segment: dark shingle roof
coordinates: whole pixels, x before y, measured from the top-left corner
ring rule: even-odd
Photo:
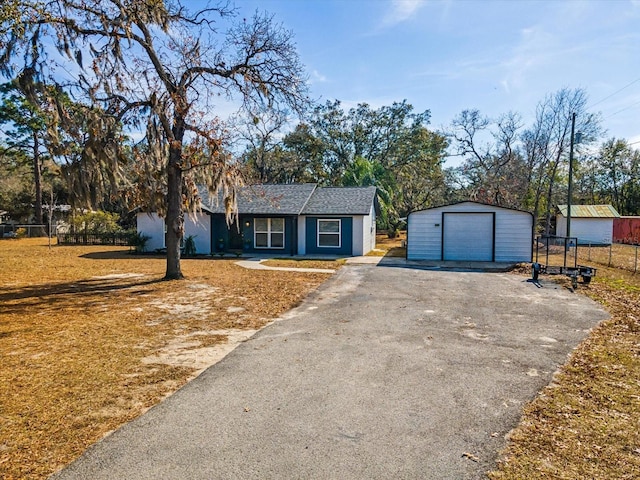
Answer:
[[[266,184],[241,187],[238,192],[238,210],[240,214],[265,214],[298,215],[306,204],[316,188],[316,184]],[[205,189],[200,188],[200,193],[204,208],[212,213],[224,213],[224,203],[221,194],[218,194],[218,201],[211,199]]]
[[[369,214],[376,195],[376,187],[328,187],[326,188],[317,188],[300,214],[305,215],[365,215]]]
[[[376,195],[376,187],[331,187],[321,188],[314,184],[267,184],[241,187],[238,192],[238,213],[243,214],[282,215],[365,215],[369,214]],[[222,194],[218,193],[218,199],[211,199],[205,189],[201,187],[199,191],[204,209],[212,213],[224,213],[224,205]]]

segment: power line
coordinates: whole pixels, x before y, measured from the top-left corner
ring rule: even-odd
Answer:
[[[632,104],[609,115],[603,118],[605,119],[605,120],[614,116],[635,106],[640,104],[640,101],[639,101]]]
[[[588,106],[587,108],[589,109],[605,101],[634,84],[638,82],[640,82],[640,77],[639,77],[611,94],[607,96],[595,103]]]

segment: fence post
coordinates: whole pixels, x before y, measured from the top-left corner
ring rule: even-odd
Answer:
[[[611,267],[612,265],[612,246],[613,244],[611,242],[609,250],[609,257],[608,266]]]

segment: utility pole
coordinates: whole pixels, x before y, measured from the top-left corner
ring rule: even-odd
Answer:
[[[572,113],[571,136],[570,145],[568,182],[567,209],[566,237],[571,237],[571,211],[572,207],[573,173],[573,164],[574,142],[576,113]]]

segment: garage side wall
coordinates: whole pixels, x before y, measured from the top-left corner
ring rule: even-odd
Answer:
[[[411,213],[408,218],[407,237],[407,259],[412,260],[441,260],[442,254],[442,210],[438,208]]]
[[[512,210],[502,209],[496,210],[495,262],[528,262],[532,261],[533,238],[533,218],[529,213]]]
[[[495,212],[495,224],[494,261],[499,262],[527,262],[532,260],[532,235],[533,217],[525,212],[469,202],[462,203],[415,212],[410,214],[408,220],[408,235],[407,258],[411,260],[432,260],[439,261],[443,259],[443,213],[488,213]],[[455,240],[464,243],[464,237]]]

